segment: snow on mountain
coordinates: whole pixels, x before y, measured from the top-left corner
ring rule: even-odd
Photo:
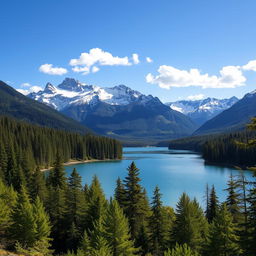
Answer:
[[[113,87],[106,88],[102,88],[98,86],[91,85],[87,85],[76,80],[71,78],[66,78],[61,84],[56,87],[48,82],[45,89],[36,93],[32,93],[28,95],[29,97],[44,103],[60,111],[70,105],[94,104],[99,101],[104,102],[111,105],[127,105],[133,102],[139,101],[143,102],[147,102],[153,98],[151,95],[147,96],[143,95],[139,92],[131,89],[124,85],[120,85]]]
[[[188,116],[193,120],[200,125],[212,118],[223,111],[229,108],[239,100],[235,97],[231,97],[233,98],[225,99],[208,98],[201,100],[190,101],[188,100],[183,100],[175,102],[170,102],[165,104],[167,105],[174,110],[178,111]]]

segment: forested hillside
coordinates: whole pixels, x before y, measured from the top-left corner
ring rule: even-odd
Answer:
[[[90,130],[83,125],[73,119],[69,118],[55,110],[41,103],[31,99],[25,96],[6,84],[2,81],[0,81],[0,115],[10,116],[20,120],[43,126],[65,130],[70,131],[82,133],[86,133]]]
[[[254,166],[256,163],[256,144],[253,142],[256,137],[256,130],[247,129],[246,131],[240,132],[236,132],[224,134],[220,134],[199,136],[190,137],[172,141],[169,144],[169,149],[180,149],[197,151],[202,153],[202,155],[206,162],[210,163],[214,163],[229,164],[246,167],[249,166]],[[253,122],[252,125],[256,125]]]
[[[89,159],[118,159],[122,157],[122,147],[118,141],[104,137],[89,135],[82,135],[77,133],[67,132],[50,128],[42,127],[15,120],[7,117],[0,117],[0,173],[8,173],[8,179],[13,179],[16,174],[14,172],[24,172],[33,170],[37,166],[45,168],[52,165],[57,155],[61,156],[62,161],[66,162],[72,159],[84,160]],[[21,174],[16,177],[21,179]]]

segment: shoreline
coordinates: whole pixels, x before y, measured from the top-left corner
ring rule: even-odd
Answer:
[[[101,160],[97,159],[92,159],[90,160],[71,160],[67,162],[63,163],[63,166],[69,166],[78,164],[82,164],[96,162],[114,161],[119,161],[123,159],[105,159]],[[52,166],[51,167],[40,169],[41,172],[43,172],[51,170],[51,169],[55,167]]]

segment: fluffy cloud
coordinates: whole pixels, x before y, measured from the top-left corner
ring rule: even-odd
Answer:
[[[256,71],[256,60],[251,60],[253,61],[250,61],[245,65],[242,67],[244,70]]]
[[[191,95],[186,98],[189,100],[193,100],[191,101],[197,100],[201,100],[205,98],[205,95],[203,94],[198,94],[196,95]]]
[[[81,53],[80,57],[77,59],[71,59],[70,61],[70,65],[73,66],[85,66],[90,67],[96,64],[101,65],[106,65],[110,66],[117,65],[122,65],[127,66],[132,64],[129,61],[128,57],[123,57],[113,56],[111,53],[103,51],[102,49],[97,48],[93,48],[87,53]]]
[[[67,69],[60,67],[53,67],[53,65],[51,64],[44,64],[40,66],[39,69],[40,72],[51,75],[62,75],[67,73],[68,72]]]
[[[148,63],[152,63],[153,61],[150,57],[146,57],[146,62]]]
[[[135,53],[131,55],[133,56],[132,57],[134,64],[139,64],[140,63],[139,59],[139,55]]]
[[[159,74],[155,76],[150,73],[146,76],[146,82],[153,84],[158,84],[162,88],[169,89],[172,87],[183,87],[196,86],[204,88],[234,88],[239,86],[243,86],[246,80],[241,70],[241,67],[237,66],[227,66],[223,67],[220,71],[220,75],[218,76],[215,75],[211,76],[208,74],[202,74],[199,69],[181,70],[171,66],[163,65],[159,67],[158,72]]]
[[[81,74],[85,75],[89,74],[90,70],[90,68],[88,67],[82,67],[76,66],[72,68],[73,71],[77,73],[83,73]]]
[[[99,71],[99,66],[130,66],[134,64],[138,64],[140,62],[138,54],[134,53],[131,58],[132,62],[131,62],[127,56],[123,57],[114,56],[110,53],[102,50],[103,49],[97,48],[92,48],[87,52],[81,53],[81,55],[76,59],[71,59],[69,63],[72,67],[73,66],[72,70],[75,72],[82,72],[80,73],[86,74],[91,73],[89,72],[95,73]]]
[[[25,83],[21,84],[21,86],[22,88],[26,88],[28,89],[17,89],[17,91],[25,95],[26,95],[33,92],[37,92],[43,90],[43,88],[39,86],[32,86],[32,85],[28,83]]]
[[[92,72],[95,73],[99,71],[100,69],[98,67],[94,66],[92,68]]]

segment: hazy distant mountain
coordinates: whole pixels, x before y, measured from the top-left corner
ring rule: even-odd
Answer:
[[[244,129],[247,123],[250,122],[251,117],[256,116],[256,90],[252,92],[245,95],[242,99],[237,102],[231,107],[218,115],[201,126],[194,134],[204,134],[221,132],[234,131],[240,130]]]
[[[0,81],[0,115],[4,115],[13,117],[17,119],[26,121],[40,125],[55,128],[83,133],[88,132],[87,128],[76,121],[41,103],[34,100],[28,98],[11,87],[2,81]]]
[[[84,84],[70,78],[66,78],[60,85],[56,86],[48,83],[43,91],[29,94],[28,96],[46,104],[70,117],[75,119],[83,124],[87,124],[90,128],[99,133],[105,135],[110,135],[117,138],[125,140],[158,140],[176,138],[191,134],[197,127],[193,121],[183,114],[171,109],[160,101],[159,99],[150,95],[147,96],[124,85],[119,85],[114,87],[102,88],[97,86]]]
[[[184,100],[173,102],[166,103],[166,105],[170,106],[172,109],[180,112],[190,117],[193,121],[199,125],[201,125],[223,111],[229,108],[238,101],[238,98],[234,97],[233,97],[229,99],[224,99],[208,98],[201,100],[194,100],[196,101],[188,100]]]

